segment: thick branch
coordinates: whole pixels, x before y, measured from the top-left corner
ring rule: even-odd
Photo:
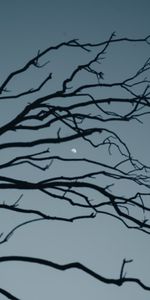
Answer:
[[[0,263],[5,262],[20,262],[33,263],[52,268],[62,271],[68,270],[71,269],[76,269],[82,271],[101,282],[108,284],[113,284],[119,286],[123,285],[125,283],[135,283],[137,284],[145,290],[150,291],[150,287],[144,284],[140,279],[129,277],[124,277],[122,276],[116,279],[113,279],[107,278],[97,273],[91,269],[82,264],[78,262],[74,262],[66,264],[61,264],[55,263],[51,261],[39,258],[30,257],[22,256],[2,256],[4,257],[0,257]]]

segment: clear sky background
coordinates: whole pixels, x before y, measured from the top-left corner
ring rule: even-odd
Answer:
[[[97,42],[107,39],[114,30],[119,37],[127,37],[136,38],[150,35],[150,0],[125,0],[78,0],[74,1],[70,0],[33,0],[29,1],[19,0],[0,0],[0,83],[4,80],[9,73],[23,65],[28,60],[37,54],[38,49],[42,49],[55,44],[75,38],[79,38],[83,42]],[[97,219],[70,224],[55,222],[42,222],[33,224],[17,231],[8,242],[0,247],[0,255],[26,255],[46,258],[59,263],[65,263],[78,260],[106,277],[118,277],[123,257],[134,258],[134,262],[127,266],[128,275],[138,277],[150,286],[150,261],[149,257],[150,243],[150,237],[136,231],[129,231],[116,221],[107,217],[97,217]],[[76,270],[63,272],[47,269],[43,267],[16,263],[7,263],[0,266],[0,278],[1,286],[11,291],[22,300],[61,299],[71,300],[82,299],[124,300],[128,299],[145,300],[150,299],[150,293],[144,291],[136,285],[125,285],[121,288],[105,285]],[[128,137],[130,146],[136,156],[150,165],[149,153],[150,145],[147,135],[150,122],[147,117],[146,124],[138,128],[138,135],[135,137],[135,128],[131,128]],[[16,114],[17,108],[11,103],[0,102],[0,124],[9,119]],[[135,56],[144,61],[148,56],[148,50],[135,49]],[[0,216],[0,227],[4,228],[9,227],[9,216],[4,214]],[[52,148],[53,153],[57,152],[67,155],[76,155],[64,146],[58,149]],[[122,62],[123,57],[119,57],[122,64],[126,70],[134,58],[130,57],[128,61]],[[38,201],[39,194],[28,192],[29,201],[33,196]],[[85,151],[82,146],[77,144],[78,156]],[[6,197],[11,197],[11,192],[7,192]],[[63,73],[63,69],[59,71],[59,64],[56,64],[59,72]],[[112,79],[114,73],[110,70]],[[5,298],[0,295],[0,300]],[[23,81],[20,87],[24,87]]]

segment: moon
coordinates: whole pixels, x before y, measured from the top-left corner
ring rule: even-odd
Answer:
[[[76,154],[77,152],[76,148],[72,148],[71,151],[72,153]]]

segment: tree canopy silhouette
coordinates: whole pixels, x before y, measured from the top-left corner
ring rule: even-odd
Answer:
[[[0,170],[1,170],[0,183],[1,196],[6,191],[12,191],[13,198],[6,200],[1,200],[0,207],[1,212],[5,211],[18,216],[19,222],[0,234],[0,245],[8,242],[10,237],[18,230],[23,230],[25,225],[44,220],[67,222],[88,221],[101,215],[116,219],[127,228],[150,234],[150,221],[149,217],[150,207],[149,199],[150,191],[150,166],[136,157],[127,144],[127,140],[120,132],[119,128],[125,128],[126,135],[130,134],[128,130],[133,123],[141,124],[150,115],[150,57],[143,58],[143,64],[136,62],[131,64],[133,57],[129,58],[127,70],[122,69],[121,74],[117,74],[117,59],[125,60],[123,54],[118,54],[125,49],[130,48],[135,51],[135,45],[150,46],[150,36],[143,38],[117,38],[114,33],[106,41],[94,43],[83,43],[75,39],[52,46],[42,51],[38,51],[36,55],[21,67],[10,73],[0,86],[0,105],[7,104],[6,113],[1,109],[0,146],[1,155]],[[10,255],[0,257],[0,263],[15,261],[38,264],[63,271],[72,268],[78,269],[104,283],[120,286],[127,282],[135,282],[146,290],[150,289],[140,278],[127,277],[124,272],[125,265],[133,260],[124,259],[120,268],[120,276],[116,278],[105,277],[79,262],[61,264],[42,258]],[[38,205],[35,199],[26,200],[26,191],[38,192]],[[10,299],[20,299],[1,287],[0,293]],[[63,212],[59,209],[57,215],[50,213],[51,207],[55,202],[57,207],[63,207]],[[50,199],[49,204],[43,204],[43,197]],[[51,199],[55,200],[52,205]],[[115,55],[115,60],[111,55]]]

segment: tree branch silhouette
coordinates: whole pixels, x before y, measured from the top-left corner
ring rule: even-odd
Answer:
[[[4,211],[23,217],[22,221],[14,226],[9,231],[0,233],[0,244],[7,242],[14,233],[27,225],[31,226],[33,222],[44,220],[50,221],[73,222],[81,220],[95,218],[101,215],[106,215],[117,220],[126,227],[150,234],[149,202],[147,200],[150,195],[150,167],[134,156],[123,137],[119,135],[116,125],[121,124],[144,123],[144,118],[150,115],[150,58],[148,58],[127,76],[123,74],[123,78],[110,80],[105,79],[105,69],[103,63],[107,58],[108,53],[114,46],[142,44],[149,48],[150,42],[150,36],[138,39],[126,38],[116,38],[114,32],[106,41],[98,43],[83,43],[75,39],[52,46],[38,53],[20,68],[10,73],[0,86],[0,104],[4,101],[13,102],[16,112],[9,120],[6,118],[0,128],[0,149],[2,158],[0,164],[0,191],[10,190],[19,192],[21,196],[13,202],[7,201],[0,203],[0,211]],[[120,286],[125,283],[136,283],[146,290],[150,290],[140,279],[125,277],[124,272],[124,266],[132,260],[123,260],[119,279],[106,278],[96,273],[92,270],[78,262],[61,265],[50,261],[38,258],[21,256],[0,257],[0,262],[18,261],[35,263],[61,270],[76,268],[103,282]],[[73,215],[54,215],[37,208],[33,200],[33,207],[24,207],[26,191],[39,191],[40,200],[44,196],[50,199],[55,199],[72,209]],[[55,53],[60,54],[66,51],[77,51],[77,56],[82,55],[78,63],[72,62],[72,67],[68,67],[68,71],[64,70],[63,79],[57,81],[57,77],[51,67],[51,61]],[[19,92],[9,90],[10,84],[18,82],[20,76],[24,75],[34,69],[39,72],[45,69],[46,74],[43,80],[37,74],[37,86],[29,87]],[[65,144],[69,149],[74,141],[93,151],[100,151],[96,159],[86,152],[81,155],[73,156],[69,154],[55,153],[51,150],[54,146],[61,148]],[[114,187],[122,181],[135,186],[136,190],[130,195],[124,191],[116,191]],[[0,293],[10,299],[18,299],[7,291],[1,288]],[[73,174],[63,175],[71,164]],[[57,167],[58,163],[60,167],[58,172]],[[51,204],[49,200],[48,211]]]

